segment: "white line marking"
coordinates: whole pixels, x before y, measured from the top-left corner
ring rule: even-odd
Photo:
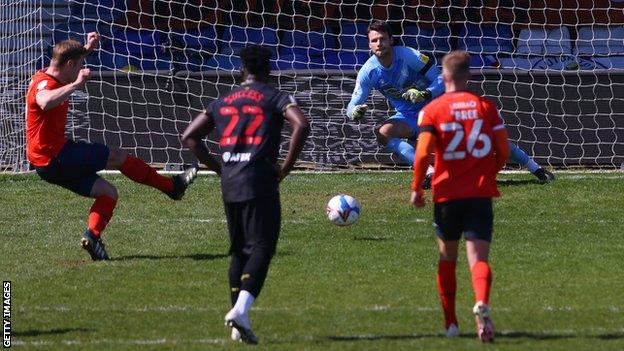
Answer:
[[[168,339],[164,338],[162,339],[94,339],[86,341],[84,340],[60,340],[56,341],[34,340],[22,341],[24,340],[14,340],[12,343],[17,346],[30,345],[35,346],[66,345],[70,346],[83,345],[106,344],[138,345],[165,345],[190,344],[188,343],[197,344],[223,344],[229,341],[226,339]]]
[[[177,306],[142,306],[127,308],[105,308],[57,306],[32,305],[28,307],[20,307],[16,310],[23,312],[42,311],[65,312],[70,313],[75,311],[100,313],[98,312],[121,312],[142,313],[161,312],[165,313],[193,311],[196,312],[204,312],[227,313],[228,306],[219,307]],[[374,305],[370,306],[353,306],[340,309],[344,311],[370,311],[374,312],[397,311],[402,311],[406,310],[418,312],[441,312],[440,307],[436,305],[432,306],[401,306],[379,305]],[[618,314],[624,312],[624,308],[620,306],[608,306],[581,308],[569,306],[542,306],[541,310],[547,312],[573,312],[590,310]],[[318,306],[284,307],[252,307],[252,311],[261,312],[316,311],[326,311],[331,309],[320,305]],[[503,306],[494,306],[495,311],[511,312],[517,309]]]

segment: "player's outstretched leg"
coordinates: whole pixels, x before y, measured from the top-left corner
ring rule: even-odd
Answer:
[[[509,143],[510,149],[510,153],[509,160],[522,166],[525,167],[542,182],[549,182],[555,180],[554,174],[546,170],[541,167],[522,150],[516,145],[510,142]]]
[[[192,166],[183,172],[172,177],[173,183],[173,191],[166,193],[171,199],[176,200],[180,200],[184,195],[186,190],[191,183],[196,179],[198,170],[196,166]]]
[[[197,175],[197,167],[193,166],[182,173],[172,177],[166,177],[158,174],[156,170],[137,157],[128,154],[124,151],[114,148],[110,148],[109,157],[107,167],[119,169],[124,175],[135,182],[149,186],[159,190],[175,200],[181,199],[184,194],[187,187],[193,182]]]

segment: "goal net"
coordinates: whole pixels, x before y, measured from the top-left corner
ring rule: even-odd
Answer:
[[[195,162],[191,154],[181,146],[179,137],[187,124],[208,103],[236,85],[239,81],[240,49],[250,42],[262,45],[273,50],[272,76],[275,87],[293,93],[311,122],[312,130],[298,165],[318,170],[409,167],[376,142],[375,129],[394,112],[382,96],[374,92],[367,102],[371,110],[363,123],[351,123],[345,115],[359,67],[370,57],[365,29],[372,19],[388,20],[395,32],[395,44],[415,47],[438,61],[448,50],[461,49],[471,52],[473,74],[470,89],[497,101],[512,140],[540,164],[566,168],[575,166],[610,168],[619,167],[624,156],[624,99],[621,93],[624,83],[624,3],[616,0],[531,1],[527,0],[414,0],[400,3],[388,1],[305,1],[283,0],[264,1],[200,0],[10,0],[3,6],[0,21],[0,170],[25,171],[24,118],[24,93],[30,74],[49,63],[52,44],[71,37],[83,41],[87,32],[96,31],[102,35],[101,47],[86,60],[94,75],[84,90],[71,95],[68,137],[106,143],[133,153],[153,164],[173,166]],[[218,145],[209,139],[209,149],[219,155]],[[287,148],[288,130],[284,129],[283,157]]]

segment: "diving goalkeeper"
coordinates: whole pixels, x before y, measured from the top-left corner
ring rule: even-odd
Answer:
[[[439,70],[432,59],[415,49],[403,46],[394,46],[391,28],[385,21],[374,20],[369,26],[367,32],[369,47],[373,54],[366,62],[358,73],[354,90],[347,108],[347,115],[352,121],[361,122],[368,108],[365,103],[374,87],[382,94],[396,110],[396,114],[384,121],[377,131],[378,141],[407,163],[413,166],[414,158],[414,142],[417,138],[419,131],[417,120],[418,113],[428,102],[444,93],[445,88]],[[554,180],[554,175],[538,165],[523,151],[510,142],[510,161],[526,167],[541,181],[546,182]],[[433,167],[429,166],[423,186],[429,189]]]

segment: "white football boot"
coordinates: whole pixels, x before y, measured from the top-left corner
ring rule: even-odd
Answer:
[[[490,310],[487,304],[482,301],[478,301],[473,308],[473,312],[475,316],[477,327],[477,334],[479,339],[483,342],[493,342],[495,333],[493,324],[489,315],[490,314]]]
[[[258,344],[258,339],[253,332],[247,315],[241,314],[235,309],[231,309],[224,318],[225,320],[225,325],[239,331],[241,341],[248,344]],[[232,332],[232,339],[234,339],[234,332]]]

